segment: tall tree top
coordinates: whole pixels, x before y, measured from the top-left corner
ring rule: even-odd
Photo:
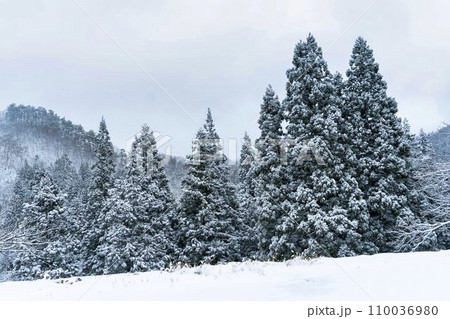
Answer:
[[[104,118],[102,117],[99,128],[99,131],[97,135],[97,140],[95,153],[96,155],[96,161],[92,167],[94,178],[91,187],[91,199],[92,203],[100,203],[103,199],[107,197],[108,191],[113,186],[113,179],[112,175],[115,170],[115,166],[113,158],[114,154],[114,148],[111,142]]]
[[[394,99],[387,96],[387,85],[379,71],[379,66],[375,61],[373,51],[362,37],[358,37],[353,48],[349,64],[350,67],[346,73],[348,79],[346,82],[346,92],[347,100],[362,101],[367,105],[371,105],[370,112],[380,113],[382,108],[385,114],[381,115],[390,117],[397,112],[397,104]],[[353,95],[359,98],[352,98]],[[354,107],[360,108],[359,105]]]
[[[348,76],[350,82],[353,80],[359,81],[363,78],[368,81],[378,81],[382,88],[386,89],[386,83],[382,80],[382,76],[378,73],[379,69],[379,65],[375,61],[373,51],[362,37],[358,37],[353,48],[352,53],[349,64],[351,68],[346,72],[347,78]],[[361,84],[361,89],[369,89],[369,88],[363,87]],[[357,78],[358,80],[354,79]]]
[[[293,63],[293,67],[287,71],[286,99],[284,101],[284,106],[288,114],[287,116],[288,124],[286,128],[289,136],[303,141],[323,134],[332,135],[336,135],[336,118],[339,112],[337,105],[339,104],[335,84],[339,82],[339,77],[333,75],[329,72],[327,64],[323,57],[321,49],[312,35],[310,34],[306,40],[298,43],[294,51]]]
[[[277,95],[269,84],[263,97],[263,103],[261,104],[260,117],[258,121],[261,132],[261,138],[278,139],[282,134],[282,126],[281,126],[283,118],[282,112],[282,108]]]
[[[247,171],[250,167],[254,159],[254,151],[252,147],[252,143],[250,138],[247,133],[248,132],[245,132],[242,143],[242,147],[240,155],[240,160],[239,165],[240,163],[240,168],[244,167]]]
[[[244,133],[243,141],[244,140],[246,142],[251,142],[251,140],[246,130]]]
[[[301,69],[304,74],[300,74],[295,78],[289,80],[299,80],[298,76],[302,77],[306,74],[310,74],[314,71],[320,70],[323,76],[328,75],[327,65],[323,57],[322,51],[313,35],[309,34],[306,41],[299,41],[294,50],[293,62],[294,68]],[[287,71],[288,78],[290,78],[290,74],[292,73],[292,69]],[[321,66],[321,68],[317,68],[317,66]]]
[[[99,129],[99,134],[105,134],[109,135],[109,133],[107,129],[106,122],[103,116],[102,117],[102,118],[100,122]]]
[[[206,134],[206,138],[209,139],[219,139],[219,137],[215,129],[215,127],[212,116],[210,108],[208,108],[207,112],[207,116],[206,121],[204,125],[204,133]]]
[[[107,128],[105,118],[104,120],[103,116],[100,122],[99,129],[97,136],[97,151],[96,149],[97,156],[112,156],[114,152],[114,148],[111,142],[109,132]]]

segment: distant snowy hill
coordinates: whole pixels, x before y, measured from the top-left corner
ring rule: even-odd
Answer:
[[[26,282],[0,282],[0,300],[372,300],[450,300],[450,277],[447,272],[450,267],[450,251],[397,254],[385,254],[331,259],[321,258],[308,261],[297,259],[281,263],[265,262],[248,262],[180,269],[170,272],[155,271],[144,273],[110,275],[74,278],[59,280],[42,280]]]
[[[59,116],[52,111],[41,107],[37,107],[18,105],[12,104],[0,116],[0,136],[2,137],[1,150],[2,165],[14,165],[14,159],[31,159],[38,155],[45,162],[52,162],[66,153],[76,166],[93,158],[95,135],[94,131],[85,131],[81,125],[77,125],[66,119]]]
[[[4,111],[0,112],[0,206],[4,199],[3,196],[11,187],[17,171],[23,164],[25,160],[32,161],[37,155],[45,164],[50,164],[66,153],[77,169],[83,162],[90,163],[94,160],[95,132],[85,130],[81,125],[77,125],[53,112],[42,107],[25,106],[12,104]],[[178,157],[172,157],[166,161],[166,170],[170,186],[176,197],[181,193],[181,181],[186,173],[186,162],[184,158]]]
[[[81,125],[76,125],[54,113],[41,107],[37,107],[18,105],[13,104],[0,114],[0,206],[3,201],[14,180],[16,174],[16,170],[22,166],[25,160],[31,161],[37,156],[44,162],[48,164],[53,162],[64,154],[67,154],[76,167],[85,162],[89,163],[93,160],[95,133],[92,131],[85,131]]]

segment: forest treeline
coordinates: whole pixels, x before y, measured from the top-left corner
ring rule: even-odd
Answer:
[[[443,152],[433,148],[428,135],[422,132],[416,136],[410,133],[409,124],[398,117],[397,101],[387,95],[387,85],[381,75],[372,50],[362,37],[356,40],[345,77],[338,73],[331,73],[314,37],[310,35],[296,45],[291,68],[287,71],[286,98],[281,101],[269,85],[262,98],[259,121],[260,134],[254,143],[245,132],[238,168],[237,182],[232,181],[230,170],[209,108],[204,125],[196,133],[191,155],[187,156],[186,172],[182,174],[180,197],[176,199],[170,188],[162,155],[158,153],[156,141],[149,126],[145,124],[135,139],[129,153],[114,150],[105,121],[101,121],[98,132],[78,142],[82,150],[92,149],[92,161],[76,166],[66,153],[48,166],[38,158],[24,164],[18,171],[12,194],[5,208],[4,232],[17,232],[16,241],[7,249],[3,249],[7,269],[15,279],[26,279],[131,272],[247,260],[267,260],[280,261],[299,256],[310,258],[322,256],[338,257],[387,252],[450,249],[448,180],[450,170]],[[70,126],[70,130],[61,129],[61,144],[71,135],[79,135],[79,128]],[[31,115],[29,125],[42,129]]]

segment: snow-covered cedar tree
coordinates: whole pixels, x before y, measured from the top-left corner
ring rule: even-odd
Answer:
[[[348,138],[344,129],[345,121],[342,114],[342,101],[341,97],[342,81],[339,75],[333,76],[329,71],[321,50],[313,36],[309,35],[306,41],[300,41],[294,50],[293,67],[287,71],[287,96],[284,102],[287,124],[287,138],[291,142],[289,148],[288,174],[291,178],[288,197],[291,204],[280,228],[283,234],[277,244],[285,259],[300,254],[308,257],[325,256],[351,256],[362,252],[365,248],[365,243],[361,241],[361,236],[358,232],[359,222],[368,222],[364,212],[365,206],[357,182],[348,169],[348,156],[352,156],[348,148]]]
[[[188,156],[189,163],[188,173],[182,183],[182,193],[178,208],[179,230],[179,244],[180,248],[179,257],[179,262],[190,265],[196,265],[207,263],[213,264],[230,261],[235,261],[241,258],[239,250],[240,231],[242,222],[239,218],[238,207],[234,188],[229,181],[229,169],[222,151],[221,142],[215,128],[209,108],[205,125],[197,132],[193,147],[193,153]]]
[[[93,209],[99,209],[108,195],[108,191],[113,187],[113,175],[115,171],[114,154],[114,148],[111,141],[109,133],[107,129],[105,120],[102,118],[96,140],[96,148],[95,150],[96,160],[92,168],[92,173],[93,177],[90,195],[90,201]]]
[[[282,146],[282,122],[283,118],[282,109],[277,96],[271,86],[269,85],[265,92],[261,106],[260,112],[260,116],[258,121],[261,134],[256,141],[257,159],[254,164],[253,171],[255,187],[256,207],[256,237],[258,241],[259,258],[264,260],[271,259],[279,259],[280,253],[277,246],[273,245],[281,235],[277,229],[280,224],[281,216],[286,213],[283,208],[285,196],[285,188],[286,182],[281,160]]]
[[[243,223],[241,246],[241,250],[243,258],[255,258],[257,251],[257,239],[255,231],[256,223],[256,210],[257,208],[256,203],[255,188],[256,184],[255,177],[255,151],[250,138],[246,131],[242,143],[242,148],[240,154],[240,159],[238,169],[238,185],[237,194],[239,206],[239,210]]]
[[[363,233],[363,240],[374,243],[379,251],[387,251],[392,249],[389,234],[395,225],[397,217],[401,215],[409,215],[408,199],[409,195],[407,186],[410,161],[410,147],[400,120],[397,116],[397,104],[395,100],[387,95],[387,85],[379,72],[379,67],[374,58],[372,50],[364,39],[358,38],[354,46],[350,61],[350,67],[347,71],[347,79],[344,90],[344,101],[347,123],[353,125],[350,142],[352,151],[355,157],[355,176],[362,192],[370,215],[369,226]]]
[[[96,249],[96,261],[92,268],[95,273],[111,273],[145,271],[155,269],[162,269],[168,267],[173,260],[175,240],[171,226],[174,204],[173,200],[157,148],[156,141],[148,126],[144,125],[139,135],[133,143],[128,166],[127,179],[117,180],[115,186],[110,192],[99,218],[99,228],[100,234],[99,245]]]
[[[52,168],[52,174],[54,182],[56,183],[61,192],[65,193],[67,195],[67,199],[70,200],[75,197],[77,192],[76,188],[77,174],[76,170],[72,162],[69,157],[65,153],[61,157],[56,160]]]
[[[73,274],[72,267],[73,261],[70,254],[71,244],[68,221],[64,207],[64,196],[61,195],[55,183],[47,172],[42,172],[35,176],[36,182],[32,189],[32,198],[30,203],[25,203],[22,212],[20,223],[20,227],[27,230],[27,239],[30,245],[18,253],[14,262],[14,274],[19,279],[29,279],[44,278],[46,275],[52,278],[69,276]]]
[[[160,269],[168,267],[174,261],[175,243],[176,239],[173,229],[175,205],[173,197],[170,190],[163,163],[163,157],[158,153],[156,141],[152,132],[147,125],[144,125],[138,140],[138,144],[134,149],[140,153],[140,161],[135,162],[138,166],[137,170],[133,169],[133,177],[138,184],[144,199],[140,206],[144,209],[136,213],[137,223],[136,227],[134,231],[137,241],[138,256],[134,270]]]
[[[85,267],[85,274],[90,274],[94,264],[97,263],[95,251],[99,244],[100,237],[99,216],[104,206],[109,192],[113,187],[114,184],[113,175],[115,171],[114,154],[114,150],[106,124],[105,120],[102,118],[96,138],[95,157],[95,161],[91,169],[92,173],[91,184],[89,190],[87,213],[84,217],[84,225],[82,230],[83,234],[83,243]]]

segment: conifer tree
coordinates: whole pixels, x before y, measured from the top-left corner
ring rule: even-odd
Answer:
[[[351,57],[344,90],[345,102],[346,122],[353,124],[353,128],[351,148],[356,158],[356,170],[355,174],[360,188],[364,195],[370,217],[370,224],[367,231],[363,235],[364,239],[375,244],[380,251],[386,251],[390,249],[390,241],[389,234],[395,225],[397,217],[401,214],[408,214],[408,191],[407,187],[409,166],[410,148],[400,120],[397,116],[397,102],[386,94],[387,86],[379,71],[379,67],[373,56],[373,51],[369,47],[364,39],[358,38],[355,43]]]
[[[95,158],[95,162],[92,168],[92,175],[91,184],[89,189],[88,204],[86,215],[84,218],[83,237],[83,242],[85,266],[85,271],[89,275],[97,262],[95,251],[100,244],[101,230],[99,226],[99,216],[104,207],[109,192],[114,186],[113,175],[115,170],[114,155],[114,149],[110,139],[109,133],[107,129],[105,120],[102,118],[96,138]]]
[[[107,129],[105,120],[102,118],[96,140],[96,151],[95,149],[96,160],[92,168],[92,172],[93,178],[91,187],[90,202],[92,210],[96,210],[101,209],[102,204],[108,195],[108,191],[113,187],[113,175],[115,170],[114,155],[114,148],[111,142],[108,130]]]
[[[178,210],[179,228],[179,241],[180,251],[179,258],[180,262],[191,265],[206,263],[212,264],[240,259],[239,250],[240,228],[241,222],[237,211],[238,207],[233,187],[229,181],[229,173],[225,157],[222,152],[222,148],[219,137],[215,128],[209,108],[206,123],[197,133],[192,155],[188,156],[189,162],[188,172],[182,184],[182,193]]]
[[[72,163],[67,154],[63,154],[60,158],[56,160],[53,166],[52,173],[53,178],[59,189],[63,192],[67,194],[69,200],[73,199],[76,195],[76,191],[77,173],[75,168]]]
[[[87,206],[86,202],[88,198],[89,188],[89,184],[83,182],[68,156],[65,154],[55,161],[51,168],[52,177],[61,194],[65,199],[65,231],[67,235],[64,239],[68,248],[65,256],[68,268],[70,266],[71,275],[82,275],[83,267],[82,259],[83,255],[82,239],[83,233],[79,231],[84,227],[84,221]],[[86,168],[82,165],[82,171]]]
[[[287,135],[292,145],[289,149],[288,169],[291,180],[289,187],[289,213],[284,216],[281,228],[283,233],[279,243],[284,249],[283,257],[287,258],[300,254],[307,256],[343,256],[354,255],[365,249],[358,231],[358,219],[364,220],[363,212],[365,204],[356,181],[346,170],[347,164],[347,149],[345,133],[342,129],[344,122],[341,111],[342,105],[340,94],[342,87],[340,75],[333,76],[329,71],[321,50],[313,36],[309,35],[305,42],[301,41],[295,48],[292,68],[287,71],[287,96],[284,102],[287,113]]]
[[[282,141],[282,123],[283,117],[281,105],[272,87],[269,85],[265,92],[261,106],[260,115],[258,122],[261,133],[260,137],[256,140],[257,160],[253,168],[255,179],[256,215],[256,237],[258,241],[259,258],[264,259],[279,259],[279,253],[277,244],[280,234],[278,230],[280,223],[281,216],[285,213],[284,208],[285,193],[284,188],[286,184],[281,161],[283,144]]]
[[[170,263],[174,261],[173,256],[175,249],[175,241],[173,229],[172,230],[174,215],[174,200],[170,190],[169,185],[162,162],[162,157],[158,152],[156,141],[152,132],[147,125],[144,125],[138,140],[138,146],[136,149],[140,151],[140,161],[137,162],[140,172],[138,179],[138,183],[144,198],[142,210],[136,214],[137,224],[134,230],[135,234],[139,237],[137,248],[139,252],[139,257],[137,261],[137,269],[143,270],[152,269],[161,269],[167,267]]]
[[[95,273],[110,273],[143,271],[166,268],[173,262],[174,244],[173,232],[171,228],[171,221],[173,209],[173,200],[157,148],[156,141],[148,126],[144,125],[139,135],[133,142],[128,170],[127,179],[116,181],[116,185],[110,192],[99,218],[100,244],[96,250],[96,262],[93,267]]]
[[[24,165],[19,169],[14,185],[13,195],[10,202],[8,206],[7,221],[10,225],[20,223],[23,214],[23,210],[24,204],[31,202],[33,197],[33,187],[35,187],[39,181],[38,177],[45,173],[44,165],[36,155],[31,166],[26,160]]]
[[[418,159],[422,161],[429,159],[433,154],[433,148],[428,135],[421,129],[418,135],[414,136],[412,144],[411,154],[413,159]]]
[[[70,252],[70,234],[68,234],[69,223],[67,222],[64,204],[64,198],[60,193],[56,185],[47,172],[41,172],[35,176],[36,180],[32,189],[33,195],[30,203],[25,203],[22,213],[22,217],[20,223],[20,227],[27,230],[27,247],[18,254],[14,262],[14,272],[16,277],[20,279],[31,279],[42,278],[49,275],[51,278],[60,277],[65,277],[73,274],[72,267],[73,263]]]
[[[119,180],[111,191],[99,216],[98,224],[99,236],[99,244],[96,248],[95,252],[95,260],[93,257],[92,272],[98,274],[105,274],[129,272],[134,268],[134,261],[137,256],[135,239],[133,237],[133,230],[136,225],[136,218],[131,195],[133,190],[128,182],[124,180]]]
[[[255,177],[255,152],[250,138],[246,131],[245,133],[242,145],[238,170],[238,181],[239,179],[237,194],[240,214],[243,221],[243,237],[241,241],[241,250],[243,257],[254,258],[257,252],[256,223],[256,203],[255,188],[256,184]]]

